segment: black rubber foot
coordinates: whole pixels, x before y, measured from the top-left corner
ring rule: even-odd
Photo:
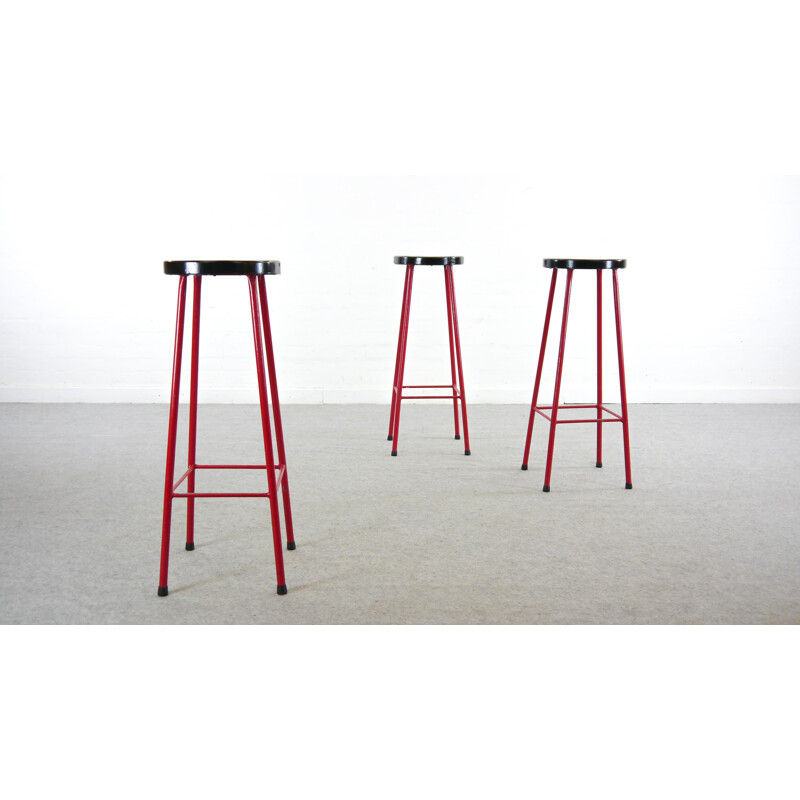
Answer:
[[[277,588],[277,594],[280,595],[286,595],[288,590],[287,589],[286,585],[278,585]]]
[[[387,438],[388,441],[392,441],[393,437],[391,435],[387,436]]]
[[[544,487],[543,485],[543,492],[550,492],[550,487],[549,485],[545,485]]]
[[[185,545],[185,549],[188,551],[192,551],[196,548],[193,542],[187,542]]]
[[[523,464],[521,467],[522,470],[524,471],[528,470],[528,466],[527,464]]]
[[[626,483],[625,488],[628,489],[632,489],[632,483]]]
[[[392,456],[397,456],[397,451],[395,450],[394,449],[391,453]]]
[[[456,434],[454,438],[457,440],[460,440],[461,436],[458,434]]]
[[[470,450],[465,450],[465,455],[468,456],[472,453],[471,452]]]
[[[296,548],[296,543],[294,542],[288,542],[287,545],[287,550],[295,550]]]
[[[158,595],[159,597],[163,597],[168,595],[168,587],[163,587],[159,586],[158,589]]]
[[[598,468],[602,468],[603,465],[602,462],[596,462],[596,467]]]

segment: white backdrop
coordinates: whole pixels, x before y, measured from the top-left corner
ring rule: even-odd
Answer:
[[[800,180],[770,173],[794,171],[796,121],[779,101],[791,38],[769,3],[754,18],[731,11],[711,54],[703,35],[719,29],[719,16],[701,3],[692,4],[690,28],[679,3],[665,16],[645,16],[632,4],[522,12],[515,3],[498,3],[490,20],[452,3],[405,4],[379,18],[370,3],[298,4],[291,9],[256,3],[77,4],[7,4],[0,36],[4,122],[0,135],[0,401],[164,402],[168,395],[176,281],[160,273],[163,259],[280,259],[284,274],[268,280],[281,393],[285,402],[389,402],[403,278],[394,254],[454,254],[467,259],[455,272],[468,400],[476,402],[529,402],[550,275],[540,266],[544,257],[628,258],[629,268],[620,276],[629,392],[631,402],[796,402],[800,400],[799,336]],[[205,282],[201,401],[256,401],[245,281],[216,278]],[[407,383],[446,382],[449,374],[441,269],[419,268],[415,279]],[[579,274],[575,285],[564,388],[566,401],[586,399],[593,389],[593,281]],[[614,354],[609,350],[607,384],[613,400]],[[614,345],[608,307],[607,344]]]

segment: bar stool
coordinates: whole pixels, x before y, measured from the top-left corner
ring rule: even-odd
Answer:
[[[277,579],[277,593],[284,596],[287,592],[283,561],[278,503],[278,487],[282,491],[288,550],[295,549],[286,461],[266,291],[265,276],[280,274],[280,261],[168,261],[164,263],[164,274],[179,276],[176,326],[170,405],[163,515],[162,540],[158,596],[167,596],[170,534],[173,498],[187,499],[187,532],[185,550],[194,550],[194,498],[248,497],[265,497],[269,499]],[[248,281],[265,456],[266,464],[242,465],[196,464],[196,449],[201,284],[203,276],[246,276]],[[187,280],[188,276],[193,278],[193,293],[191,368],[188,450],[188,468],[178,480],[174,481],[175,459]],[[195,492],[196,471],[202,469],[258,469],[266,471],[267,493]],[[274,459],[266,374],[268,373],[278,459]],[[185,480],[186,491],[177,491]]]
[[[550,429],[543,490],[549,493],[556,425],[566,423],[595,423],[597,427],[597,448],[596,467],[602,467],[602,426],[607,422],[622,422],[626,489],[632,489],[627,404],[617,271],[626,267],[626,260],[545,259],[543,266],[552,270],[552,274],[543,331],[523,458],[521,470],[528,470],[528,461],[535,415],[540,414],[550,422]],[[595,270],[597,290],[597,400],[595,404],[569,405],[558,406],[559,401],[572,279],[575,270]],[[605,407],[602,400],[602,278],[604,269],[612,271],[621,403],[621,415]],[[558,272],[563,269],[567,273],[559,348],[552,405],[542,406],[537,404],[542,370]],[[558,419],[558,412],[566,409],[596,409],[596,417],[592,419]],[[545,414],[546,409],[551,411],[551,416]]]
[[[455,439],[460,440],[458,405],[460,400],[464,434],[465,455],[470,456],[470,449],[459,332],[452,266],[463,263],[464,259],[460,256],[430,257],[396,256],[393,263],[407,266],[406,270],[396,359],[388,435],[386,439],[393,442],[391,456],[397,456],[401,403],[403,399],[453,399]],[[412,287],[415,266],[443,266],[445,283],[451,369],[451,385],[403,385]],[[440,395],[403,395],[403,389],[450,389],[452,394]]]

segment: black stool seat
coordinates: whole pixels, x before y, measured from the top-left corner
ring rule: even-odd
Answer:
[[[547,269],[586,269],[590,270],[611,269],[624,269],[626,266],[626,260],[622,259],[598,260],[590,259],[545,259],[543,265]]]
[[[394,256],[394,263],[404,265],[433,265],[444,266],[462,264],[464,260],[462,256],[448,256],[426,257],[404,256]]]
[[[272,275],[280,274],[280,261],[164,261],[164,273],[168,275],[200,276],[209,275],[242,275],[249,276]]]

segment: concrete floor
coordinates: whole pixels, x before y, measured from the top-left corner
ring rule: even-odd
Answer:
[[[625,491],[620,427],[606,425],[604,469],[596,469],[592,426],[570,424],[559,428],[551,493],[542,493],[547,423],[537,420],[529,471],[519,470],[528,412],[524,406],[476,405],[470,408],[471,457],[452,436],[452,410],[442,405],[404,405],[398,458],[389,457],[388,406],[285,406],[283,410],[297,549],[284,553],[289,593],[277,596],[267,500],[198,499],[195,551],[186,552],[182,540],[186,504],[175,500],[168,597],[157,598],[167,408],[159,405],[54,405],[0,404],[0,554],[0,622],[8,624],[228,624],[548,624],[795,624],[800,622],[800,405],[631,405],[633,491]],[[199,459],[224,463],[256,463],[264,459],[256,406],[200,406]],[[205,473],[198,490],[262,491],[260,473]]]

